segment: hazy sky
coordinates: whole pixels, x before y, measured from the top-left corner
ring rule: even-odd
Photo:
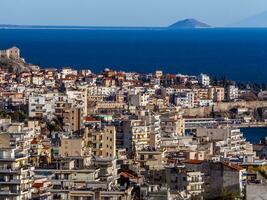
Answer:
[[[109,26],[166,26],[178,20],[186,18],[195,18],[201,20],[214,26],[222,26],[237,22],[245,18],[262,12],[267,10],[267,0],[0,0],[0,24],[42,25],[76,25]]]

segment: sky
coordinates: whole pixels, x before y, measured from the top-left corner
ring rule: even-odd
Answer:
[[[267,0],[0,0],[0,24],[33,25],[65,25],[88,26],[167,26],[179,20],[187,18],[194,18],[207,23],[213,26],[224,26],[238,22],[243,19],[260,13],[267,10]]]

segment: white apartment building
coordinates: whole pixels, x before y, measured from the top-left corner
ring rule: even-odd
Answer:
[[[37,85],[43,85],[44,84],[44,80],[45,80],[44,76],[40,75],[35,75],[37,76],[33,76],[32,79],[32,84]]]
[[[253,155],[252,143],[251,145],[244,137],[242,132],[240,132],[240,129],[225,128],[215,129],[199,128],[201,129],[197,129],[197,136],[200,137],[205,137],[212,141],[215,141],[214,154],[217,155],[223,156],[225,158],[229,158],[238,156],[241,157],[247,155]]]
[[[197,78],[198,78],[198,82],[203,86],[209,86],[210,84],[210,77],[208,75],[204,74],[201,73]]]
[[[229,85],[227,88],[226,97],[227,95],[227,100],[231,101],[232,100],[237,99],[239,94],[239,90],[238,87],[237,87],[233,85]]]
[[[129,154],[132,153],[133,153],[134,150],[139,150],[149,145],[148,130],[148,128],[143,120],[128,120],[123,122],[123,129],[124,137],[123,139],[124,147]]]
[[[111,87],[95,86],[90,86],[92,87],[88,87],[87,90],[87,95],[90,96],[108,96],[116,94],[117,90],[117,88],[115,87]]]
[[[33,95],[29,96],[29,108],[28,106],[29,113],[29,117],[43,117],[48,119],[52,119],[54,117],[55,109],[55,105],[53,97],[50,97],[46,94],[41,94],[37,95]]]
[[[30,167],[28,162],[29,152],[28,153],[29,148],[29,144],[30,138],[28,138],[23,134],[14,134],[16,135],[3,133],[0,136],[0,199],[9,199],[16,200],[31,199],[32,191],[32,187],[33,175],[34,167]]]
[[[59,78],[58,76],[59,80],[60,78],[64,79],[65,78],[69,75],[77,75],[78,71],[77,73],[77,70],[74,70],[70,68],[66,67],[67,68],[63,68],[60,74],[58,74]]]
[[[214,104],[212,100],[208,99],[199,99],[198,101],[198,105],[202,107],[209,106],[213,105]]]
[[[85,89],[81,90],[67,90],[66,93],[68,99],[68,103],[70,103],[76,108],[81,108],[83,117],[87,116],[87,90]]]
[[[195,96],[194,92],[181,92],[176,94],[175,93],[174,99],[174,103],[176,106],[180,106],[186,108],[193,108],[195,105]]]

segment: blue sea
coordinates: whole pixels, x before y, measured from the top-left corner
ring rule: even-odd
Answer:
[[[79,69],[89,68],[94,72],[98,72],[107,67],[112,69],[129,71],[146,72],[152,72],[157,69],[161,69],[167,73],[176,73],[193,74],[206,73],[216,77],[225,76],[236,81],[249,82],[267,83],[267,29],[224,29],[220,28],[200,29],[183,29],[179,30],[163,29],[125,29],[121,30],[117,29],[74,29],[68,28],[66,29],[0,29],[0,49],[8,48],[14,45],[19,47],[23,56],[27,62],[40,65],[43,67],[55,67],[60,68],[66,66],[70,66]]]
[[[267,128],[242,128],[240,129],[247,141],[248,141],[253,144],[257,144],[266,137],[267,137]]]

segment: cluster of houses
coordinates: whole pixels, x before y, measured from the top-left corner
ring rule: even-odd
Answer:
[[[267,142],[254,146],[245,139],[241,130],[230,126],[211,125],[195,127],[188,126],[189,121],[183,116],[183,108],[191,108],[209,106],[216,102],[237,100],[240,94],[238,89],[234,84],[226,87],[212,85],[209,76],[202,74],[195,76],[164,74],[160,70],[151,75],[128,72],[118,72],[106,69],[101,74],[94,74],[89,70],[74,70],[70,68],[57,69],[41,69],[18,73],[12,73],[0,70],[0,199],[24,200],[29,199],[39,200],[44,199],[98,200],[163,199],[215,199],[225,195],[234,194],[241,198],[252,186],[265,184],[267,160]],[[19,115],[23,112],[27,117],[14,117],[15,113]]]

